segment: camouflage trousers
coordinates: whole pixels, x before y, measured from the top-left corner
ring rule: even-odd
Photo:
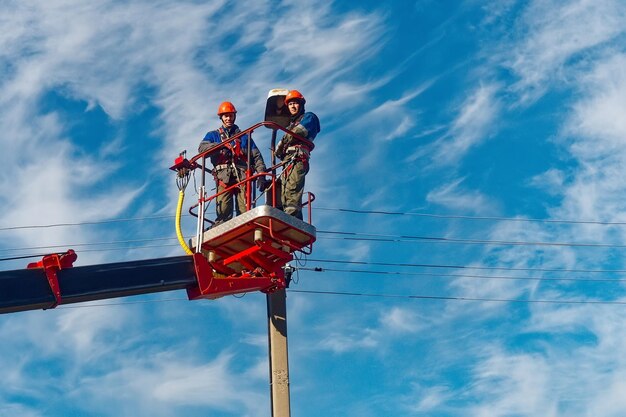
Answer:
[[[285,166],[281,180],[281,198],[282,208],[284,212],[302,220],[303,219],[302,208],[302,199],[305,183],[305,177],[309,170],[309,164],[307,159],[296,159]]]

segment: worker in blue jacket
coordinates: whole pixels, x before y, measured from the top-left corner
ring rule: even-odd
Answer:
[[[285,164],[281,176],[281,197],[282,207],[285,212],[303,220],[302,209],[302,197],[305,184],[305,177],[309,170],[310,147],[291,134],[286,134],[276,147],[275,153]],[[318,118],[314,113],[305,111],[305,105],[306,101],[303,95],[297,90],[291,90],[284,99],[292,119],[286,129],[312,142],[320,130],[320,123]]]
[[[208,154],[214,167],[213,172],[216,183],[216,193],[220,193],[225,189],[238,183],[246,178],[248,141],[250,141],[252,167],[254,172],[261,173],[267,170],[261,153],[248,134],[241,136],[239,144],[234,140],[230,141],[229,146],[221,148],[218,152]],[[201,153],[209,150],[223,142],[227,142],[232,137],[241,132],[239,128],[235,123],[237,110],[231,102],[222,102],[218,108],[217,114],[223,124],[219,129],[208,132],[200,144],[198,150]],[[236,210],[238,215],[246,211],[245,187],[243,184],[232,191],[216,196],[216,225],[231,219],[233,215],[233,200],[236,199],[237,203]],[[270,184],[263,175],[257,179],[257,185],[262,192]]]

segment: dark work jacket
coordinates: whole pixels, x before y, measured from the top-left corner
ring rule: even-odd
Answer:
[[[240,155],[234,155],[232,151],[227,148],[223,148],[219,151],[210,155],[211,162],[215,168],[220,167],[216,171],[216,175],[218,179],[226,183],[232,180],[237,174],[242,180],[245,175],[247,160],[248,141],[250,141],[252,168],[253,172],[266,172],[266,167],[262,155],[253,140],[247,134],[240,137]],[[219,129],[208,132],[200,143],[198,150],[201,153],[206,151],[214,147],[236,135],[240,130],[237,125],[234,125],[228,129],[222,126]],[[236,140],[231,140],[230,144],[234,149],[236,146]],[[236,166],[239,172],[234,172],[233,164]]]
[[[313,112],[304,112],[303,114],[293,117],[290,124],[285,128],[291,131],[298,135],[307,139],[312,142],[320,131],[321,130],[319,118]],[[290,134],[286,134],[281,140],[277,146],[277,156],[283,160],[288,153],[288,148],[295,145],[300,145],[299,141]],[[308,152],[306,157],[308,158]]]

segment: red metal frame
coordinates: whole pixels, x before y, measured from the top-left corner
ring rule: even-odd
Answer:
[[[174,160],[174,165],[169,168],[170,170],[177,171],[181,169],[187,169],[192,170],[198,168],[199,166],[197,163],[187,160],[183,154],[182,153]]]
[[[66,252],[61,254],[52,254],[44,256],[41,261],[27,264],[27,269],[43,269],[55,299],[49,308],[53,308],[62,303],[62,294],[57,275],[59,270],[73,267],[73,263],[77,260],[77,255],[74,250],[70,249]]]
[[[205,298],[212,299],[234,294],[255,291],[261,291],[267,293],[286,288],[287,284],[283,266],[293,259],[293,254],[275,247],[271,243],[288,245],[293,251],[301,248],[289,242],[288,238],[280,233],[275,233],[266,240],[257,240],[249,247],[235,253],[223,250],[224,242],[221,242],[222,247],[208,247],[202,248],[216,252],[220,259],[211,263],[203,253],[197,253],[193,255],[198,285],[187,290],[188,296],[190,300]],[[267,229],[267,226],[253,222],[242,226],[242,231],[249,227]],[[229,266],[236,263],[245,268],[239,272]],[[231,241],[239,240],[241,235],[235,234]]]
[[[314,143],[303,137],[273,122],[264,121],[258,123],[235,135],[227,141],[221,143],[210,149],[195,156],[189,160],[185,159],[182,155],[175,159],[175,163],[170,169],[176,171],[180,169],[186,169],[193,170],[202,166],[197,161],[219,151],[223,148],[232,149],[230,142],[234,141],[238,142],[242,136],[247,134],[252,140],[252,133],[260,127],[266,127],[275,130],[280,130],[291,135],[303,144],[311,152],[315,147]],[[220,195],[231,192],[237,188],[245,184],[245,197],[247,210],[252,209],[252,188],[250,185],[253,180],[261,176],[270,176],[272,184],[272,195],[270,200],[272,206],[276,207],[276,176],[271,173],[285,163],[281,162],[268,168],[267,172],[252,175],[251,168],[248,163],[246,174],[246,178],[239,182],[226,188],[219,193],[214,194],[208,197],[200,196],[198,203],[190,207],[189,213],[194,216],[198,215],[192,211],[202,202],[210,202]],[[309,220],[311,224],[311,204],[315,196],[309,193],[309,199],[303,206],[308,204]],[[206,175],[203,171],[201,175]]]
[[[233,136],[230,140],[231,141],[238,139],[247,134],[250,134],[262,126],[273,129],[280,130],[291,135],[303,143],[306,144],[311,152],[314,148],[314,143],[303,137],[277,124],[278,123],[263,121],[265,122],[260,122],[237,134]],[[190,161],[191,163],[195,163],[196,161],[213,153],[222,148],[227,146],[230,142],[223,142],[215,147],[197,155],[193,157]]]
[[[217,193],[203,199],[199,199],[199,201],[209,202],[221,195],[232,191],[244,184],[246,184],[259,177],[264,176],[262,177],[268,176],[272,177],[272,184],[275,184],[275,176],[270,172],[264,172],[251,175],[249,173],[247,178],[222,190],[221,192]],[[251,191],[251,187],[247,187],[246,198],[247,210],[251,209],[250,203],[251,199]],[[197,207],[199,203],[192,205],[191,209]]]
[[[205,299],[215,299],[223,296],[256,291],[260,291],[268,293],[281,289],[286,288],[286,282],[282,266],[272,268],[271,272],[258,268],[252,271],[247,271],[237,274],[229,276],[222,275],[214,271],[213,265],[209,263],[203,254],[196,252],[193,256],[198,285],[187,289],[187,295],[190,300]],[[254,256],[250,253],[242,254],[237,255],[243,258]],[[255,259],[253,263],[260,264],[259,259]]]

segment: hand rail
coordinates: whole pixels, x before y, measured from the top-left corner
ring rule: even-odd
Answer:
[[[291,135],[296,139],[306,145],[310,150],[314,150],[314,143],[311,141],[273,122],[262,121],[240,132],[233,136],[227,141],[225,141],[189,159],[192,164],[201,158],[206,157],[219,150],[222,148],[230,146],[230,142],[234,140],[239,140],[243,135],[250,134],[262,126],[277,130],[280,130]]]

